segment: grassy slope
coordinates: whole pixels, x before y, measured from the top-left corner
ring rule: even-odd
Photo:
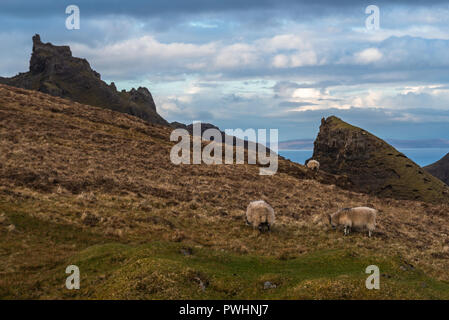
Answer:
[[[306,298],[449,298],[449,277],[446,271],[449,254],[448,206],[375,198],[283,173],[270,177],[259,176],[257,167],[244,165],[222,166],[175,166],[167,162],[170,146],[167,129],[148,125],[133,117],[77,104],[38,93],[0,86],[0,266],[0,298],[169,298],[285,298],[289,299]],[[324,215],[343,206],[371,205],[381,210],[378,229],[373,240],[359,233],[343,238],[340,231],[330,231]],[[244,224],[243,217],[247,203],[258,198],[266,199],[277,211],[277,223],[271,235],[261,235]],[[381,291],[367,291],[364,286],[364,269],[371,264],[377,264],[385,275],[381,280]],[[79,265],[82,277],[80,291],[65,290],[65,267],[70,264]],[[265,280],[279,285],[276,289],[262,290]],[[186,256],[181,249],[193,252]],[[7,231],[12,223],[15,231]],[[204,292],[199,283],[207,285]]]
[[[69,227],[39,221],[24,214],[15,213],[9,217],[21,231],[20,243],[8,234],[0,246],[2,255],[9,253],[8,266],[11,270],[0,282],[0,298],[89,299],[317,299],[394,299],[409,298],[420,299],[449,298],[447,283],[435,280],[418,270],[401,270],[402,261],[397,257],[386,257],[361,254],[349,249],[322,249],[295,257],[285,258],[238,254],[221,250],[197,247],[189,248],[179,243],[160,241],[142,244],[123,243]],[[382,269],[381,291],[370,291],[363,288],[366,277],[363,270],[373,262]],[[65,290],[65,267],[73,263],[81,268],[81,289],[77,291]],[[277,285],[276,289],[264,289],[265,280]],[[24,247],[28,249],[25,256],[19,256]],[[183,255],[182,250],[189,249],[190,255]],[[200,281],[204,284],[205,289],[200,288]]]

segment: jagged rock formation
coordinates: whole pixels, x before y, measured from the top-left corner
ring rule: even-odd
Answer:
[[[55,96],[66,98],[81,103],[106,108],[136,116],[151,123],[169,125],[158,113],[150,91],[146,88],[141,87],[127,91],[118,92],[113,82],[109,85],[101,80],[100,74],[91,68],[87,60],[73,57],[69,46],[55,46],[50,43],[42,43],[39,34],[33,37],[33,49],[30,63],[29,72],[19,74],[11,78],[0,78],[0,83],[27,89],[35,90]]]
[[[448,185],[449,185],[449,153],[441,159],[435,163],[428,166],[424,167],[425,170]]]
[[[314,145],[314,153],[313,158],[319,161],[323,170],[333,174],[347,175],[353,185],[354,190],[379,196],[401,199],[418,200],[433,202],[448,201],[448,187],[384,141],[364,130],[348,124],[336,117],[332,116],[322,120],[320,131]]]

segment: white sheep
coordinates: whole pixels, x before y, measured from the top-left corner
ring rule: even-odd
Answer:
[[[316,172],[318,172],[320,168],[320,163],[316,160],[309,160],[307,163],[307,168],[308,168]]]
[[[371,237],[372,233],[376,226],[376,218],[378,211],[375,209],[367,207],[357,207],[353,208],[347,208],[339,210],[331,215],[328,214],[329,222],[334,229],[340,225],[344,225],[344,234],[348,235],[352,227],[358,229],[367,228],[369,237]]]
[[[274,210],[269,204],[262,200],[258,201],[254,201],[249,204],[247,208],[246,215],[246,220],[247,224],[259,229],[260,232],[270,231],[271,226],[275,223],[275,215]]]

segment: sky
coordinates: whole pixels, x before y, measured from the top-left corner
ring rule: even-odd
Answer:
[[[449,1],[356,1],[230,0],[171,0],[133,1],[101,0],[41,1],[1,0],[0,5],[0,76],[11,76],[28,70],[33,34],[39,33],[43,42],[70,46],[74,56],[86,58],[107,83],[114,81],[118,89],[147,86],[153,94],[159,113],[168,120],[189,123],[196,120],[215,124],[222,129],[251,128],[279,129],[279,140],[314,138],[318,132],[321,118],[336,115],[385,139],[449,139]],[[66,8],[70,4],[80,8],[80,30],[66,29]],[[367,27],[366,20],[372,18],[373,11],[365,12],[369,4],[379,7],[379,28]]]

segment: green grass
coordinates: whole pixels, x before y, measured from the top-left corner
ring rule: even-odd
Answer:
[[[375,257],[357,256],[350,252],[338,250],[319,251],[289,260],[280,260],[275,258],[233,254],[226,252],[207,249],[193,249],[193,254],[187,257],[181,253],[182,245],[163,242],[156,242],[138,246],[130,246],[119,244],[110,244],[92,247],[85,250],[70,260],[84,271],[84,282],[88,286],[75,297],[82,298],[173,299],[310,299],[324,298],[337,299],[351,298],[355,299],[374,298],[378,299],[405,298],[427,299],[438,298],[449,298],[448,285],[431,279],[418,270],[401,271],[400,260],[395,258],[385,260]],[[372,291],[365,288],[365,268],[371,264],[376,264],[385,276],[381,277],[381,289]],[[263,285],[266,280],[278,285],[275,289],[264,290]],[[209,286],[204,290],[200,288],[198,278]]]
[[[354,247],[314,251],[294,256],[262,256],[254,254],[243,254],[191,244],[162,241],[139,243],[116,239],[76,227],[37,219],[21,211],[30,211],[29,207],[17,208],[8,212],[3,205],[2,210],[6,212],[10,223],[14,223],[19,231],[13,234],[6,233],[0,244],[0,271],[4,276],[0,281],[0,299],[22,298],[27,299],[449,299],[449,284],[429,277],[418,269],[404,270],[400,268],[403,262],[399,257],[387,256]],[[69,290],[65,288],[65,268],[71,264],[78,265],[81,273],[81,290]],[[371,264],[378,265],[381,273],[381,290],[369,290],[364,287],[367,276],[364,271]],[[264,290],[265,280],[275,284],[276,288]],[[191,251],[191,255],[184,255],[183,250]]]
[[[63,262],[42,273],[43,277],[38,282],[41,288],[46,281],[47,298],[105,299],[349,299],[403,299],[407,298],[420,299],[449,299],[448,284],[430,279],[418,270],[403,271],[399,268],[401,260],[393,258],[387,260],[374,257],[358,256],[350,252],[339,250],[318,251],[295,259],[281,260],[275,258],[236,254],[201,248],[193,248],[192,254],[187,256],[181,252],[183,245],[165,242],[156,242],[142,245],[129,245],[118,243],[110,243],[91,246],[68,258]],[[363,272],[369,264],[376,264],[387,277],[381,276],[381,290],[366,290],[364,281],[368,275]],[[65,278],[65,266],[75,263],[81,270],[81,289],[70,291],[64,288]],[[278,285],[275,289],[264,290],[263,285],[266,280]],[[199,280],[206,284],[206,289],[201,290]]]

